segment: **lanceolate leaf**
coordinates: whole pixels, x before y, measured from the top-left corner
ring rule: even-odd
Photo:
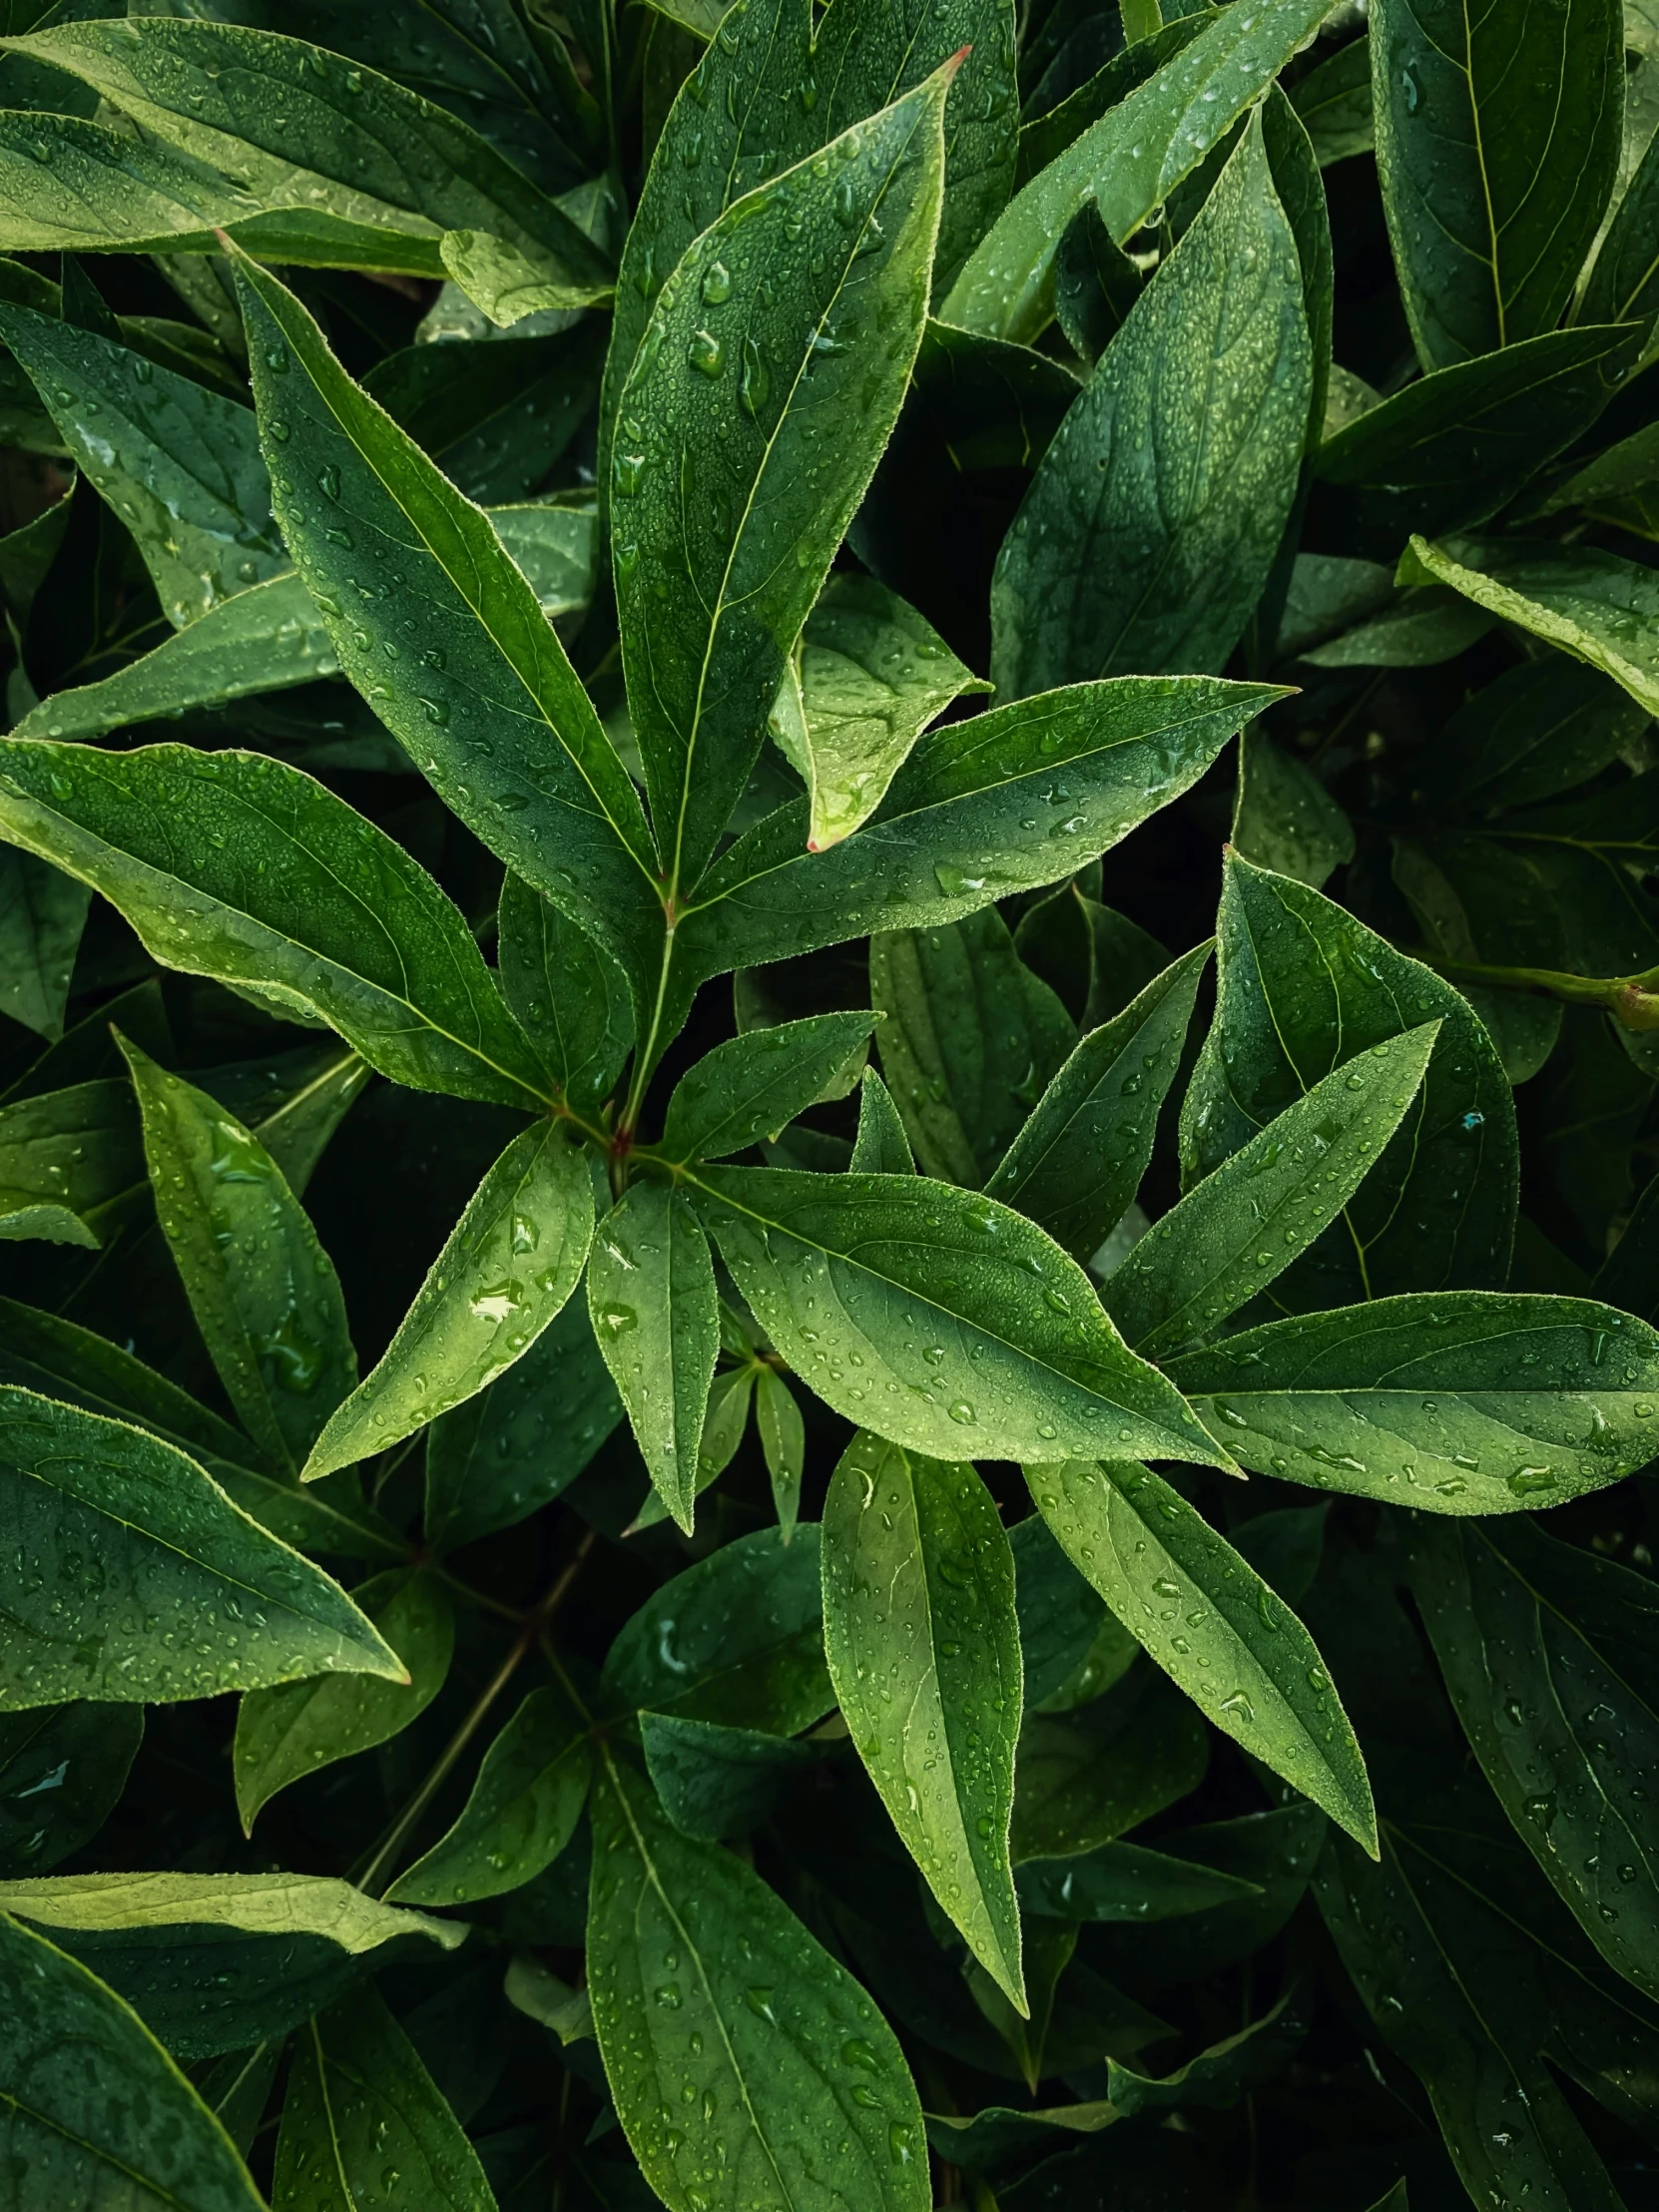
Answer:
[[[729,1852],[676,1835],[645,1785],[610,1760],[594,1796],[595,1850],[588,1928],[590,1989],[599,2044],[619,2118],[647,2177],[674,2212],[690,2212],[699,2198],[782,2206],[840,2200],[884,2212],[924,2212],[930,2191],[920,2108],[896,2040],[868,1997],[762,1882]]]
[[[1221,669],[1263,590],[1289,514],[1307,425],[1313,369],[1299,252],[1275,188],[1259,123],[1251,125],[1179,246],[1142,292],[1051,444],[1000,554],[992,594],[993,678],[1002,697],[1027,697],[1061,684],[1124,673]]]
[[[632,712],[670,894],[677,902],[702,874],[758,754],[785,664],[901,405],[924,319],[943,169],[943,107],[954,69],[949,63],[913,92],[729,211],[691,247],[663,290],[619,402],[611,508],[619,618]]]
[[[873,1027],[875,1015],[851,1009],[752,1031],[717,1047],[684,1076],[669,1101],[660,1151],[675,1161],[716,1158],[745,1151],[762,1139],[776,1137],[785,1125],[817,1100],[827,1084]]]
[[[634,1031],[625,976],[612,957],[581,928],[521,878],[509,871],[503,883],[499,910],[498,957],[502,992],[566,1098],[582,1111],[607,1095],[619,1075]]]
[[[88,888],[33,855],[12,848],[0,856],[0,1011],[52,1042],[63,1035],[65,1005],[90,900]]]
[[[516,1137],[486,1175],[432,1268],[380,1363],[328,1420],[302,1471],[310,1480],[385,1448],[472,1396],[527,1351],[560,1311],[580,1280],[593,1232],[593,1186],[588,1162],[556,1120],[543,1120]]]
[[[912,1173],[915,1164],[903,1122],[887,1088],[875,1070],[866,1067],[860,1078],[858,1128],[851,1161],[854,1172],[882,1174]]]
[[[400,846],[308,777],[255,754],[206,755],[174,744],[116,756],[52,742],[0,742],[0,835],[55,862],[112,899],[161,963],[247,987],[276,1007],[333,1025],[378,1071],[416,1086],[531,1107],[546,1094],[546,1075],[500,1000],[459,912]]]
[[[131,1100],[118,1083],[102,1078],[20,1101],[0,1111],[0,1237],[45,1239],[95,1248],[124,1194],[143,1179],[142,1152]]]
[[[139,1430],[9,1385],[0,1388],[0,1474],[12,1538],[0,1580],[0,1599],[11,1623],[0,1668],[0,1708],[34,1707],[85,1696],[123,1702],[174,1701],[338,1672],[402,1679],[402,1664],[356,1605],[324,1574],[251,1520],[184,1452]],[[174,1624],[170,1641],[144,1626],[151,1615]]]
[[[1208,1717],[1316,1802],[1369,1851],[1376,1852],[1376,1818],[1362,1752],[1320,1655],[1300,1620],[1190,1503],[1152,1471],[1129,1461],[1031,1467],[1028,1477],[1037,1503],[1072,1559],[1123,1622]]]
[[[1115,1448],[1230,1465],[1228,1452],[1200,1438],[1195,1421],[1160,1376],[1125,1349],[1084,1275],[1040,1230],[991,1200],[916,1176],[821,1176],[791,1171],[708,1168],[691,1186],[727,1261],[768,1333],[808,1384],[846,1417],[917,1451],[1031,1458]]]
[[[141,1707],[91,1701],[78,1702],[13,1713],[0,1717],[0,1874],[9,1879],[39,1874],[81,1847],[97,1834],[122,1795],[146,1728]]]
[[[885,1806],[943,1910],[961,1931],[976,1957],[1022,2013],[1025,2005],[1018,1917],[1007,1846],[1021,1708],[1021,1672],[1013,1558],[991,1497],[973,1467],[914,1455],[865,1431],[856,1436],[835,1470],[826,1505],[823,1542],[826,1650],[842,1716]]]
[[[1487,1514],[1541,1508],[1607,1485],[1649,1460],[1659,1405],[1659,1339],[1646,1324],[1591,1300],[1541,1295],[1462,1292],[1393,1298],[1247,1331],[1171,1362],[1169,1373],[1207,1424],[1252,1471],[1437,1512]]]

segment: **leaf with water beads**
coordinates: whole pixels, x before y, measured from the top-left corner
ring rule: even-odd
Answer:
[[[143,1180],[142,1153],[130,1095],[116,1082],[100,1079],[17,1101],[0,1112],[0,1240],[37,1238],[95,1249],[121,1215],[123,1198]]]
[[[1151,1470],[1131,1462],[1073,1463],[1027,1468],[1032,1494],[1068,1554],[1128,1629],[1212,1721],[1307,1795],[1376,1856],[1376,1817],[1362,1752],[1320,1654],[1299,1618],[1183,1496]]]
[[[930,2196],[921,2110],[897,2041],[864,1991],[814,1939],[766,1884],[729,1851],[677,1835],[645,1784],[609,1759],[594,1800],[594,1856],[588,1920],[588,1975],[595,2027],[618,2117],[646,2177],[674,2212],[712,2212],[739,2203],[773,2208],[856,2205],[874,2212],[925,2212]]]
[[[762,1139],[776,1138],[784,1126],[820,1098],[826,1086],[862,1043],[878,1017],[873,1013],[850,1009],[755,1029],[716,1047],[683,1076],[669,1101],[659,1152],[669,1160],[709,1159],[745,1151]]]

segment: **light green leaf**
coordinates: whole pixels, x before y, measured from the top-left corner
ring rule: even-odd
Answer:
[[[302,1472],[309,1481],[392,1445],[479,1391],[530,1348],[563,1307],[580,1280],[593,1232],[594,1203],[589,1161],[557,1120],[543,1120],[522,1131],[489,1169],[435,1261],[379,1364],[328,1419]]]
[[[1354,859],[1355,835],[1347,815],[1303,762],[1278,746],[1257,728],[1241,737],[1239,776],[1230,843],[1235,851],[1254,863],[1319,888],[1336,867]]]
[[[1654,571],[1598,547],[1517,538],[1452,540],[1441,546],[1414,535],[1402,564],[1402,581],[1436,581],[1449,586],[1487,614],[1510,622],[1610,675],[1651,715],[1659,712],[1659,582]]]
[[[1377,1848],[1376,1816],[1362,1752],[1319,1652],[1302,1623],[1223,1536],[1173,1487],[1144,1466],[1115,1460],[1028,1468],[1033,1496],[1070,1556],[1123,1623],[1211,1721],[1309,1797],[1375,1855]]]
[[[1220,670],[1237,643],[1265,586],[1289,516],[1309,417],[1314,365],[1298,247],[1274,185],[1260,124],[1253,121],[1182,240],[1140,295],[1045,454],[999,554],[992,590],[993,679],[1002,697],[1026,697],[1065,683],[1133,671]]]
[[[805,1466],[806,1444],[804,1418],[793,1392],[774,1367],[762,1365],[756,1376],[756,1423],[767,1465],[776,1513],[785,1542],[789,1540],[797,1525]]]
[[[0,1111],[0,1238],[40,1237],[96,1249],[102,1230],[125,1194],[143,1182],[143,1155],[130,1095],[118,1081],[99,1079],[23,1100]]]
[[[668,1819],[684,1835],[714,1842],[748,1831],[766,1819],[790,1785],[818,1763],[823,1753],[812,1744],[680,1716],[644,1712],[638,1717],[647,1770]]]
[[[1000,913],[990,907],[942,929],[881,932],[870,939],[871,1001],[885,1017],[880,1032],[881,1058],[911,1146],[923,1172],[974,1189],[986,1184],[1038,1096],[1060,1066],[1075,1041],[1075,1026],[1055,992],[1022,962]]]
[[[377,1994],[363,1989],[308,2022],[296,2039],[277,2138],[273,2196],[274,2212],[350,2212],[395,2188],[430,2212],[496,2212],[496,2201],[476,2152],[412,2046]]]
[[[1392,1138],[1417,1094],[1441,1027],[1432,1021],[1399,1033],[1337,1067],[1200,1182],[1140,1240],[1104,1288],[1103,1301],[1127,1341],[1146,1357],[1162,1361],[1196,1339],[1212,1336],[1229,1315],[1272,1282],[1338,1217]]]
[[[260,246],[326,247],[320,235],[307,241],[289,219],[261,220],[258,198],[202,162],[119,128],[74,117],[12,111],[0,123],[0,251],[21,252],[168,250],[202,254],[213,250],[217,227],[234,225]],[[345,242],[349,251],[361,246],[360,234]]]
[[[718,1304],[712,1258],[704,1231],[690,1206],[671,1185],[639,1181],[599,1225],[588,1270],[588,1301],[594,1332],[628,1415],[655,1488],[681,1527],[690,1533],[694,1515],[701,1433],[719,1347]]]
[[[787,1546],[776,1529],[760,1530],[732,1541],[664,1584],[619,1631],[604,1664],[605,1689],[634,1708],[789,1738],[821,1720],[835,1702],[823,1650],[819,1527],[805,1522]]]
[[[0,1915],[0,2077],[5,2079],[9,2155],[20,2162],[32,2198],[43,2205],[101,2201],[113,2208],[173,2203],[195,2212],[260,2212],[261,2198],[225,2131],[173,2060],[128,2006],[75,1960],[19,1924]]]
[[[62,1037],[69,987],[90,901],[88,888],[31,854],[7,847],[0,855],[0,1012],[53,1043]]]
[[[970,1948],[1022,2015],[1026,2010],[1018,1913],[1007,1852],[1022,1683],[1012,1555],[994,1503],[973,1467],[913,1455],[865,1431],[854,1437],[835,1469],[825,1508],[823,1548],[826,1652],[839,1705],[858,1753],[907,1849]]]
[[[823,154],[735,205],[692,245],[662,292],[618,403],[611,507],[619,624],[632,713],[671,897],[681,897],[702,875],[758,756],[784,667],[899,412],[924,322],[943,172],[943,110],[955,65],[949,63],[879,116],[855,125]]]
[[[1659,1338],[1643,1323],[1594,1301],[1538,1294],[1450,1292],[1377,1300],[1366,1306],[1272,1323],[1174,1361],[1168,1372],[1202,1418],[1252,1471],[1445,1514],[1500,1513],[1542,1508],[1608,1485],[1651,1459],[1659,1389]]]
[[[619,1076],[634,1033],[625,976],[612,957],[589,935],[510,869],[503,883],[499,907],[498,954],[501,991],[562,1092],[580,1112],[588,1110],[608,1095]]]
[[[913,1172],[915,1163],[900,1114],[878,1072],[866,1066],[860,1077],[858,1123],[851,1164],[854,1173],[901,1174]]]
[[[709,1168],[689,1183],[745,1296],[774,1343],[808,1384],[843,1415],[917,1451],[1031,1459],[1109,1446],[1230,1467],[1229,1455],[1209,1442],[1163,1378],[1125,1349],[1081,1269],[1032,1224],[990,1200],[919,1177],[821,1176],[793,1171]]]
[[[178,1701],[335,1672],[403,1678],[397,1655],[335,1583],[241,1511],[194,1461],[166,1442],[120,1423],[8,1385],[0,1388],[0,1477],[11,1536],[0,1592],[11,1625],[0,1667],[0,1708],[17,1709],[85,1697],[127,1702]],[[171,1640],[145,1628],[151,1617],[174,1623]]]
[[[645,1786],[609,1761],[594,1803],[595,1849],[588,1927],[589,1986],[599,2044],[620,2121],[645,2175],[673,2212],[692,2212],[706,2191],[771,2212],[826,2212],[846,2203],[875,2212],[926,2212],[930,2191],[920,2108],[896,2039],[869,1999],[757,1876],[722,1848],[678,1836]]]
[[[97,1702],[76,1703],[0,1715],[0,1876],[15,1878],[39,1873],[79,1849],[97,1834],[120,1799],[144,1735],[145,1717],[141,1707]]]
[[[663,930],[652,843],[636,794],[529,582],[509,555],[489,521],[345,373],[302,304],[276,280],[244,258],[236,269],[250,334],[253,380],[278,524],[328,631],[339,664],[446,804],[513,870],[551,897],[621,959],[638,994],[655,967]],[[361,589],[365,563],[392,562],[385,591]]]
[[[1088,1034],[1048,1085],[986,1186],[986,1193],[1038,1224],[1078,1262],[1086,1263],[1131,1205],[1150,1161],[1161,1107],[1178,1070],[1196,995],[1212,947],[1207,943],[1188,953],[1148,984],[1123,1011]]]
[[[237,1413],[270,1461],[290,1471],[299,1465],[329,1415],[356,1383],[356,1362],[339,1282],[307,1216],[265,1147],[209,1097],[122,1039],[143,1113],[147,1159],[161,1223],[207,1346]]]
[[[597,273],[587,279],[577,278],[555,254],[472,229],[445,231],[437,244],[444,272],[496,326],[509,328],[537,314],[603,303],[611,294],[611,283]]]
[[[163,745],[117,756],[74,745],[0,740],[0,835],[58,864],[112,899],[159,962],[251,989],[270,1004],[334,1026],[374,1069],[417,1088],[446,1089],[529,1108],[545,1097],[546,1075],[500,999],[460,913],[402,847],[309,778],[263,757]]]
[[[808,849],[822,850],[857,829],[877,809],[896,771],[923,730],[958,696],[991,689],[959,662],[929,623],[874,578],[843,572],[830,575],[812,610],[774,713],[774,734],[811,792]]]
[[[499,1895],[524,1885],[552,1863],[571,1840],[586,1801],[594,1756],[589,1736],[562,1690],[543,1688],[530,1692],[488,1748],[462,1811],[446,1834],[386,1890],[387,1903],[444,1906]]]
[[[1113,241],[1122,246],[1223,139],[1330,11],[1330,0],[1271,0],[1239,17],[1223,10],[1138,87],[1104,113],[1033,176],[977,244],[938,309],[941,320],[964,329],[1023,341],[1038,334],[1051,316],[1053,261],[1068,222],[1092,199]]]
[[[682,1077],[669,1101],[659,1153],[676,1164],[744,1152],[764,1139],[775,1138],[787,1123],[814,1103],[874,1026],[876,1015],[855,1009],[829,1013],[752,1030],[718,1045]]]
[[[250,1833],[260,1809],[281,1789],[324,1766],[390,1739],[413,1721],[439,1691],[448,1671],[455,1633],[446,1587],[427,1572],[394,1569],[375,1577],[355,1593],[356,1600],[398,1662],[399,1680],[337,1682],[326,1676],[284,1681],[281,1687],[250,1692],[239,1709],[234,1750],[235,1797],[245,1833]]]
[[[1607,205],[1619,160],[1623,112],[1622,10],[1618,0],[1573,0],[1553,13],[1468,12],[1453,0],[1376,0],[1370,31],[1379,178],[1406,314],[1424,369],[1438,368],[1550,329],[1558,320]]]

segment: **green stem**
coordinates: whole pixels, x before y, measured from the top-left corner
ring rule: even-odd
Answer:
[[[1448,959],[1428,951],[1417,955],[1427,965],[1450,978],[1545,994],[1566,1002],[1598,1007],[1614,1015],[1624,1027],[1636,1031],[1659,1031],[1659,967],[1622,977],[1599,978],[1536,967],[1499,965]]]

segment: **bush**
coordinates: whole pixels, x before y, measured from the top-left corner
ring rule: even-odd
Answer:
[[[1659,302],[1659,33],[1644,0],[1502,9],[1259,0],[1161,17],[1146,1],[1012,0],[640,1],[197,2],[193,17],[54,10],[0,52],[0,550],[12,736],[0,741],[0,2084],[9,2206],[447,2212],[898,2212],[1453,2206],[1606,2212],[1659,2204],[1659,1612],[1647,1520],[1659,1428],[1659,923],[1648,895],[1659,829],[1659,408],[1648,363]]]

